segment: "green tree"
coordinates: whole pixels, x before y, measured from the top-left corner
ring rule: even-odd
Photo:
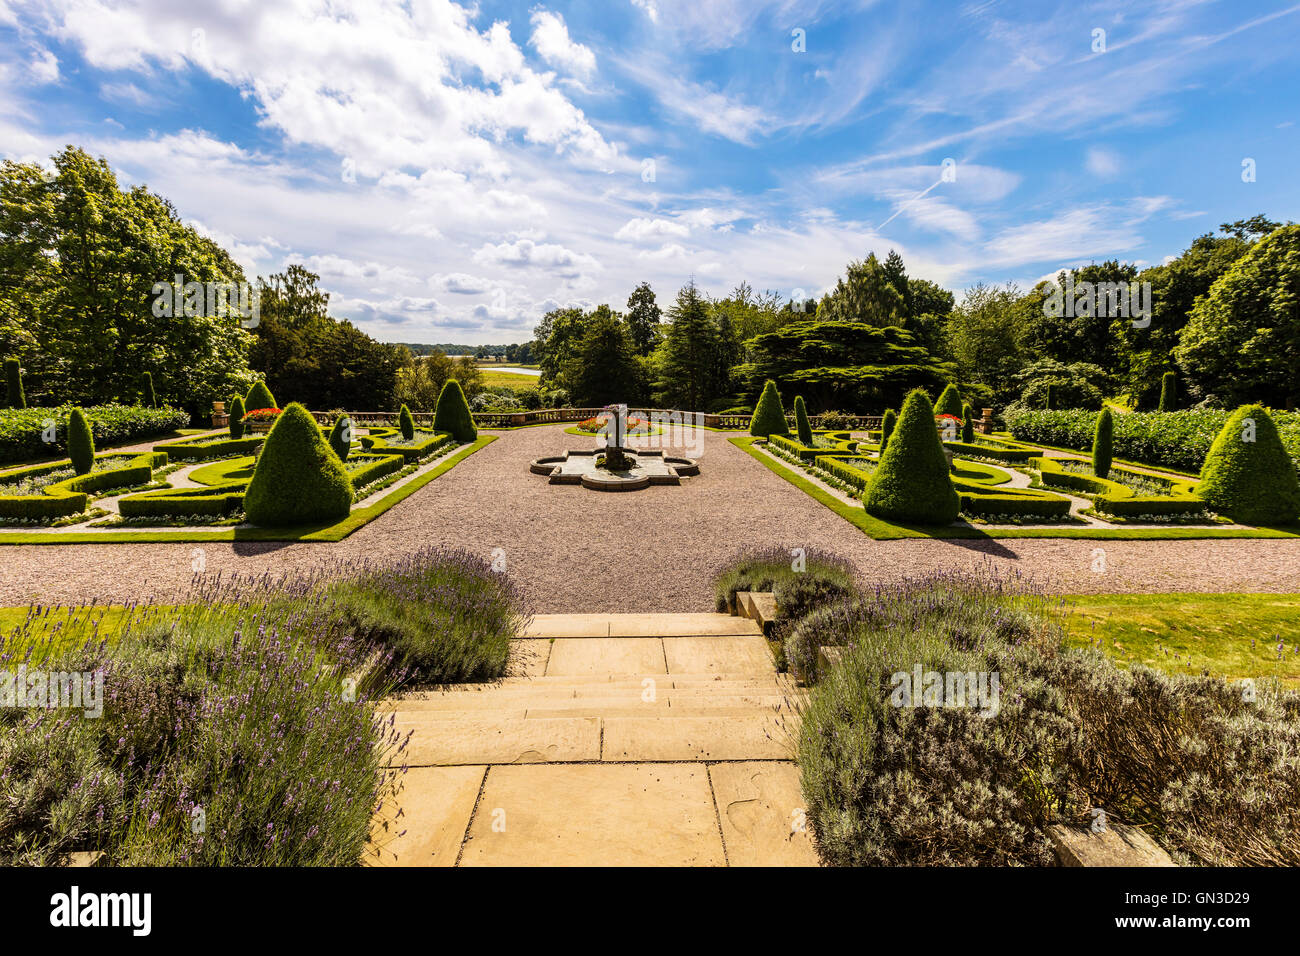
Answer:
[[[588,316],[579,308],[554,309],[547,313],[534,331],[542,374],[539,384],[545,387],[566,387],[561,379],[561,370],[571,366],[571,359],[585,333]]]
[[[1240,522],[1258,525],[1290,524],[1300,518],[1300,485],[1294,464],[1282,443],[1275,424],[1266,409],[1259,405],[1242,405],[1231,415],[1212,445],[1204,463],[1196,492],[1211,510]]]
[[[908,394],[896,425],[863,497],[865,510],[874,516],[890,520],[926,524],[947,524],[956,520],[960,511],[960,499],[950,477],[948,463],[934,420],[934,410],[924,390],[918,389]]]
[[[229,405],[228,418],[228,430],[230,438],[236,440],[243,437],[245,430],[243,419],[246,411],[243,399],[239,396],[235,396]]]
[[[903,296],[890,281],[885,269],[872,253],[863,261],[853,261],[848,264],[845,277],[838,280],[835,289],[825,295],[817,307],[817,319],[825,321],[858,322],[877,327],[900,325],[907,315]]]
[[[652,350],[658,335],[660,321],[662,313],[656,302],[655,294],[647,282],[642,282],[633,292],[628,300],[627,326],[635,354],[648,355]]]
[[[1162,412],[1171,412],[1177,409],[1177,376],[1175,372],[1165,372],[1162,378],[1161,390],[1158,410]]]
[[[1108,477],[1112,465],[1113,449],[1113,421],[1111,412],[1109,408],[1103,408],[1098,414],[1094,432],[1092,451],[1092,460],[1093,472],[1096,477],[1104,479]]]
[[[888,443],[891,435],[897,423],[897,414],[892,407],[885,409],[882,417],[881,430],[881,439],[880,443],[879,454],[883,454]]]
[[[398,426],[401,434],[404,440],[409,441],[413,440],[416,429],[414,418],[410,410],[406,405],[402,405],[399,411]]]
[[[1232,404],[1259,401],[1277,406],[1294,403],[1300,395],[1300,271],[1300,223],[1280,227],[1260,241],[1230,267],[1196,303],[1174,354],[1191,387],[1202,395]]]
[[[775,382],[768,379],[763,388],[751,419],[750,434],[757,437],[767,438],[771,435],[788,435],[788,425],[780,395]]]
[[[641,398],[641,369],[636,361],[633,343],[627,327],[607,309],[592,315],[586,325],[586,330],[564,375],[564,380],[568,382],[572,401],[579,406],[602,406],[622,401],[636,404]]]
[[[717,368],[716,353],[719,346],[717,328],[711,317],[708,303],[692,280],[680,290],[673,305],[668,312],[670,323],[656,352],[656,363],[659,377],[657,393],[664,406],[704,412],[719,394],[716,378]]]
[[[15,358],[7,358],[4,363],[6,382],[6,407],[17,409],[27,408],[22,378],[22,372],[19,361]]]
[[[68,452],[70,460],[77,475],[88,475],[93,469],[95,454],[95,448],[92,428],[82,409],[74,407],[69,416],[67,431]]]
[[[477,429],[464,392],[459,381],[453,378],[446,382],[439,396],[434,418],[434,430],[451,434],[461,444],[475,441],[477,437]]]
[[[1014,284],[998,287],[980,284],[967,290],[962,301],[947,319],[948,350],[957,367],[959,380],[983,384],[989,388],[992,402],[999,407],[1005,407],[1018,397],[1020,389],[1013,385],[1015,377],[1031,358],[1025,339],[1029,303]]]
[[[802,396],[796,396],[794,403],[794,410],[797,434],[800,442],[806,446],[812,447],[813,441],[813,436],[804,401]]]
[[[303,406],[295,402],[288,405],[277,419],[266,439],[244,497],[244,509],[249,521],[258,526],[287,527],[334,520],[348,515],[353,499],[353,489],[343,464],[330,448],[314,419]]]

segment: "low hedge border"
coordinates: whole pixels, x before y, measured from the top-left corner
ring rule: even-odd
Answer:
[[[403,456],[395,454],[381,454],[370,452],[352,454],[344,466],[367,460],[371,463],[362,467],[348,470],[349,476],[354,488],[360,488],[380,478],[401,470],[408,463]]]
[[[156,445],[153,451],[165,453],[170,461],[190,462],[205,461],[228,457],[251,456],[266,438],[263,434],[255,437],[246,437],[238,439],[225,439],[213,440],[206,438],[196,441],[174,442]]]
[[[259,528],[255,527],[202,530],[166,530],[158,531],[114,530],[58,533],[20,531],[0,532],[0,545],[53,544],[57,545],[150,542],[192,543],[237,541],[314,542],[336,542],[344,539],[451,469],[466,458],[497,439],[497,435],[481,435],[475,442],[450,455],[427,472],[397,487],[375,503],[353,511],[348,517],[328,525],[289,529]],[[198,491],[211,493],[211,489],[192,489]]]
[[[123,518],[151,517],[156,518],[179,518],[195,515],[225,517],[237,510],[242,504],[247,482],[234,482],[224,485],[180,489],[174,488],[160,489],[122,498],[119,502],[119,512]]]
[[[37,495],[22,495],[0,496],[0,518],[28,520],[51,520],[85,512],[90,499],[90,494],[97,491],[147,483],[152,479],[154,469],[167,463],[167,455],[155,452],[147,452],[136,456],[121,467],[75,476],[50,485]],[[67,467],[67,462],[61,461],[48,464],[23,468],[0,474],[0,479],[8,480],[35,476]],[[116,457],[120,454],[111,451],[98,454],[96,458]]]
[[[843,501],[786,465],[754,447],[754,436],[736,436],[727,440],[764,466],[875,540],[887,541],[913,538],[960,539],[1058,538],[1088,540],[1192,540],[1226,538],[1231,539],[1300,539],[1300,525],[1284,528],[1217,528],[1211,527],[1165,528],[1077,527],[984,529],[973,525],[956,525],[940,527],[911,526],[882,520],[867,514],[863,508]]]
[[[776,434],[770,435],[766,441],[790,454],[795,455],[804,461],[811,462],[820,457],[836,453],[852,453],[857,451],[859,442],[851,439],[851,433],[847,431],[814,431],[814,437],[824,437],[836,443],[836,447],[832,449],[804,445],[796,439]]]
[[[360,437],[361,444],[367,452],[385,455],[401,455],[406,463],[415,462],[432,454],[448,444],[456,442],[450,433],[437,433],[422,442],[411,445],[392,445],[386,439],[400,433],[398,429],[371,429],[368,435]]]
[[[1130,488],[1117,481],[1066,471],[1060,467],[1059,460],[1045,457],[1031,459],[1030,466],[1039,472],[1043,484],[1079,491],[1092,498],[1096,512],[1123,517],[1148,514],[1153,515],[1195,514],[1205,510],[1205,503],[1194,493],[1195,481],[1182,482],[1121,467],[1112,467],[1111,474],[1122,473],[1169,485],[1168,496],[1139,496]]]

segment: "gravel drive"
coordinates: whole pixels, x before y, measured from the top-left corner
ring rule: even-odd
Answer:
[[[375,557],[432,544],[461,545],[490,558],[493,548],[505,548],[508,572],[522,582],[535,612],[688,611],[712,609],[711,572],[736,550],[749,545],[821,546],[852,559],[865,579],[890,579],[940,568],[971,567],[985,560],[1019,569],[1060,592],[1208,591],[1300,592],[1300,540],[1095,541],[1059,539],[949,540],[914,539],[877,543],[728,442],[726,434],[704,432],[700,475],[676,487],[655,487],[631,493],[601,493],[574,486],[553,486],[527,469],[531,459],[595,445],[595,440],[564,434],[562,424],[510,431],[341,543],[216,542],[203,544],[208,572],[277,572],[339,558]],[[149,595],[163,597],[189,585],[194,544],[0,546],[0,605],[126,600]],[[1100,547],[1106,552],[1106,573],[1093,573],[1093,551]]]

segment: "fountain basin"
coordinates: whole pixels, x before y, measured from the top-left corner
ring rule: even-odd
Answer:
[[[595,460],[606,452],[604,448],[568,451],[564,456],[545,457],[534,460],[530,465],[531,473],[547,475],[550,484],[579,484],[592,490],[603,491],[636,491],[655,485],[680,485],[680,478],[699,475],[699,465],[694,459],[665,457],[662,451],[642,451],[623,449],[633,466],[617,472],[597,467]]]

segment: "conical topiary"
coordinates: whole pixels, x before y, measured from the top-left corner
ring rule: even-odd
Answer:
[[[243,437],[246,425],[242,420],[246,412],[243,399],[235,395],[230,406],[228,428],[231,439],[239,439]]]
[[[1282,443],[1275,424],[1264,406],[1250,405],[1240,407],[1231,415],[1212,445],[1204,463],[1196,492],[1211,510],[1242,523],[1259,525],[1290,524],[1300,518],[1300,481],[1297,477],[1296,467]]]
[[[811,426],[807,415],[805,403],[802,396],[796,396],[794,403],[794,410],[797,434],[800,442],[804,445],[810,447],[814,444]]]
[[[400,409],[398,422],[401,435],[405,440],[409,441],[413,439],[415,431],[415,422],[412,414],[406,404],[403,404]]]
[[[896,426],[898,416],[893,408],[886,409],[882,417],[880,449],[880,454],[883,455],[891,434]]]
[[[963,423],[961,436],[962,441],[969,444],[974,442],[974,411],[970,403],[963,404],[961,415]]]
[[[345,415],[340,415],[336,420],[330,432],[328,439],[328,444],[341,461],[346,461],[351,451],[352,427],[351,419]]]
[[[92,428],[83,411],[79,408],[74,408],[69,415],[67,440],[69,457],[77,475],[84,475],[92,472],[95,456],[95,449]]]
[[[250,523],[268,527],[285,527],[334,520],[348,515],[353,499],[353,488],[343,465],[331,450],[312,416],[301,404],[291,403],[278,417],[266,439],[244,497],[244,509]]]
[[[7,397],[7,407],[21,409],[26,407],[25,397],[19,360],[11,357],[5,359],[4,365],[5,369]]]
[[[1112,415],[1109,408],[1103,408],[1098,414],[1095,427],[1092,454],[1093,473],[1096,477],[1104,479],[1108,477],[1112,463],[1112,447],[1113,425]]]
[[[477,437],[477,430],[464,393],[459,381],[455,379],[448,379],[440,393],[434,414],[434,432],[451,433],[458,443],[466,443],[475,441]]]
[[[258,381],[249,390],[244,400],[246,412],[267,408],[276,408],[275,399],[270,390],[263,381]]]
[[[1158,408],[1159,412],[1171,412],[1177,409],[1177,374],[1171,371],[1162,374],[1161,389]]]
[[[751,419],[750,435],[766,438],[773,434],[788,435],[788,426],[780,396],[774,381],[769,379],[765,384]]]
[[[897,423],[864,495],[864,507],[871,515],[889,520],[927,524],[948,524],[957,519],[960,509],[960,498],[951,481],[948,463],[935,424],[935,413],[924,390],[916,389],[905,398]]]
[[[956,417],[962,417],[962,400],[954,384],[948,384],[941,393],[934,406],[934,415],[941,415],[946,414]]]

